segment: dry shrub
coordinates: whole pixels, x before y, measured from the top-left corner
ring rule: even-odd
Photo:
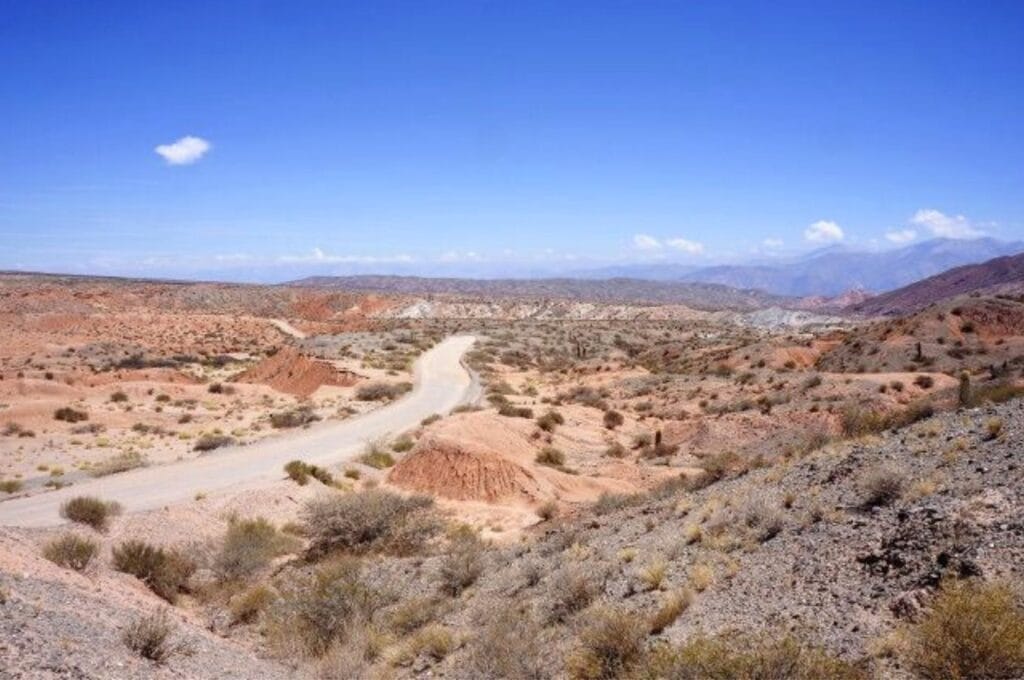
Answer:
[[[946,584],[922,620],[911,629],[908,642],[907,659],[919,677],[934,680],[953,678],[961,680],[979,680],[993,678],[1014,678],[1024,676],[1024,608],[1017,593],[1004,584]]]
[[[564,424],[564,418],[558,411],[550,410],[543,415],[537,418],[537,424],[540,429],[547,432],[553,432],[557,426]]]
[[[355,395],[356,399],[362,401],[391,401],[411,390],[413,386],[409,383],[392,383],[377,382],[364,385],[358,388]]]
[[[235,444],[236,440],[232,437],[228,435],[218,434],[203,434],[196,442],[192,449],[199,452],[205,452],[228,446]]]
[[[706,457],[701,463],[703,473],[698,476],[687,479],[686,484],[690,490],[697,490],[702,489],[738,473],[745,471],[746,467],[738,455],[732,451],[726,451]]]
[[[139,540],[128,540],[112,549],[113,566],[119,571],[130,574],[144,582],[151,591],[172,604],[176,601],[178,593],[184,589],[188,579],[196,569],[195,562],[179,550],[156,547]]]
[[[541,640],[542,629],[529,611],[522,611],[512,607],[501,607],[494,618],[489,618],[478,634],[469,641],[466,656],[466,664],[473,677],[486,678],[501,678],[509,680],[541,680],[552,676],[543,665],[545,655],[537,652],[542,649]]]
[[[417,597],[400,602],[386,612],[384,616],[384,620],[389,630],[399,635],[404,636],[416,631],[437,618],[442,608],[438,597]]]
[[[357,561],[349,559],[334,563],[308,576],[297,576],[294,582],[282,584],[280,597],[267,612],[267,632],[273,645],[284,654],[320,657],[335,644],[345,643],[353,631],[362,628],[374,610],[383,604],[381,596],[364,583],[361,576],[361,566]]]
[[[358,461],[370,467],[377,469],[385,469],[394,466],[395,460],[393,456],[387,451],[383,442],[368,442],[364,453],[358,459]]]
[[[121,453],[93,465],[89,469],[89,474],[95,477],[100,477],[114,474],[145,466],[148,462],[145,456],[136,451],[132,450]]]
[[[666,595],[650,618],[649,630],[653,634],[658,634],[673,623],[689,608],[694,598],[694,593],[686,588]]]
[[[50,561],[63,567],[79,571],[85,570],[99,550],[98,544],[90,539],[78,536],[72,533],[67,533],[51,541],[43,548],[43,556]]]
[[[743,509],[743,520],[746,527],[752,531],[759,541],[764,542],[779,534],[783,527],[783,515],[777,504],[771,502],[763,496],[757,496],[746,504]]]
[[[87,412],[77,410],[71,407],[63,407],[58,409],[54,413],[54,419],[60,421],[71,423],[76,423],[88,420],[89,416]]]
[[[120,506],[116,503],[104,501],[95,497],[80,496],[71,499],[62,504],[60,510],[61,516],[71,521],[87,525],[98,531],[104,531],[107,527],[110,518],[120,512]]]
[[[553,500],[548,500],[541,504],[536,511],[537,516],[543,521],[549,521],[555,518],[558,514],[559,508],[557,503]]]
[[[727,680],[740,678],[754,680],[866,680],[869,676],[857,666],[837,658],[792,636],[777,639],[732,633],[713,637],[693,637],[679,647],[664,645],[655,649],[645,661],[640,677],[671,678],[675,680]]]
[[[580,567],[571,566],[563,568],[554,574],[550,582],[548,590],[549,608],[549,622],[565,622],[569,617],[587,607],[597,596],[601,587],[596,578]]]
[[[566,670],[569,677],[580,680],[610,680],[622,677],[644,655],[644,639],[648,631],[647,627],[639,617],[623,610],[600,606],[589,612],[586,626],[580,633],[575,647],[567,657]]]
[[[326,485],[332,485],[334,482],[333,475],[327,470],[318,466],[306,463],[300,460],[292,460],[284,466],[285,473],[294,481],[301,486],[307,484],[310,477],[314,478]]]
[[[624,418],[620,412],[613,410],[609,410],[604,412],[603,423],[606,428],[610,430],[613,430],[620,426],[624,423]]]
[[[440,585],[442,592],[453,597],[458,596],[475,582],[483,572],[484,564],[485,546],[477,537],[470,535],[461,535],[452,541],[446,554],[441,561],[439,572]]]
[[[166,610],[162,609],[156,613],[146,616],[137,617],[130,622],[123,633],[123,641],[130,649],[140,656],[159,664],[165,662],[169,656],[178,650],[177,646],[171,643],[171,637],[174,629]]]
[[[502,404],[497,411],[499,415],[507,417],[515,417],[527,419],[531,419],[534,417],[533,410],[528,407],[519,407],[509,404]]]
[[[888,505],[898,500],[902,495],[907,485],[907,477],[902,471],[889,467],[879,467],[868,470],[864,473],[859,481],[862,494],[862,502],[865,507],[872,507]]]
[[[276,593],[270,588],[264,585],[257,585],[233,598],[229,605],[232,624],[251,623],[277,599]]]
[[[421,549],[425,543],[439,531],[440,526],[434,513],[432,499],[424,496],[404,496],[380,489],[368,489],[361,492],[341,495],[331,494],[310,501],[304,511],[304,524],[310,541],[307,558],[316,559],[334,552],[363,553],[377,551],[398,554],[411,554]]]
[[[270,422],[272,427],[280,429],[300,427],[320,420],[320,417],[314,412],[310,406],[306,405],[283,411],[270,414]]]
[[[535,460],[538,464],[556,468],[560,468],[564,466],[565,460],[565,454],[560,450],[551,446],[546,446],[536,455]]]
[[[223,581],[237,580],[246,578],[268,565],[273,558],[297,548],[298,541],[292,537],[283,535],[269,522],[263,518],[235,520],[230,521],[221,546],[214,558],[213,569]]]

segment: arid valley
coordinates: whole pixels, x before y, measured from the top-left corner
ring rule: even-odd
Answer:
[[[948,641],[936,616],[994,616],[1005,593],[995,584],[1018,581],[1024,552],[1020,464],[1024,307],[1015,276],[981,274],[1007,270],[1001,260],[966,269],[985,285],[947,295],[941,274],[891,298],[917,301],[882,318],[860,312],[875,299],[754,301],[727,290],[706,310],[657,297],[604,300],[603,282],[546,291],[414,292],[401,280],[260,286],[11,274],[0,277],[0,525],[1,645],[11,677],[574,677],[944,677]],[[791,668],[764,675],[752,669],[763,664]]]

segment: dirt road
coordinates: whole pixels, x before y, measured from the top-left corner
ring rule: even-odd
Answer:
[[[0,526],[50,526],[60,524],[60,504],[74,496],[91,495],[120,503],[126,512],[152,509],[192,499],[197,493],[211,493],[256,488],[283,478],[283,465],[294,458],[321,465],[336,464],[360,455],[367,442],[412,428],[428,415],[447,412],[471,396],[471,377],[461,362],[462,356],[476,339],[470,336],[454,336],[445,340],[422,355],[414,367],[415,387],[408,395],[390,405],[346,421],[316,425],[298,432],[285,434],[248,445],[221,449],[192,460],[166,465],[143,468],[107,477],[89,480],[55,491],[0,502]]]

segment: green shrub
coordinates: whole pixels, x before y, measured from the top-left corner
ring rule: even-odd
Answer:
[[[188,579],[195,570],[194,562],[178,550],[167,550],[136,540],[128,540],[113,548],[112,553],[114,568],[122,572],[131,574],[145,583],[150,590],[160,597],[173,604],[179,592],[183,590]]]
[[[60,510],[61,516],[71,521],[87,525],[98,531],[104,531],[107,527],[110,518],[120,512],[120,507],[117,503],[104,501],[94,497],[79,496],[71,499],[62,504]]]
[[[98,544],[90,539],[78,536],[72,533],[66,533],[61,536],[50,541],[43,549],[43,556],[50,561],[63,567],[79,571],[85,570],[99,550]]]
[[[384,447],[380,442],[372,442],[367,445],[365,452],[358,458],[359,462],[375,469],[385,469],[391,467],[395,464],[395,459]]]

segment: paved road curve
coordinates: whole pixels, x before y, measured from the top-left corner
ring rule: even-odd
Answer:
[[[294,458],[321,465],[335,464],[351,459],[361,453],[367,442],[414,427],[424,418],[435,413],[445,413],[473,396],[474,381],[460,360],[475,340],[472,336],[452,336],[424,353],[416,363],[414,370],[415,387],[408,395],[388,406],[346,421],[322,424],[248,445],[221,449],[192,460],[144,468],[79,483],[56,491],[0,502],[0,525],[30,527],[62,524],[59,514],[60,504],[73,496],[90,495],[119,502],[126,512],[146,510],[192,499],[196,494],[255,488],[283,479],[283,465]]]

